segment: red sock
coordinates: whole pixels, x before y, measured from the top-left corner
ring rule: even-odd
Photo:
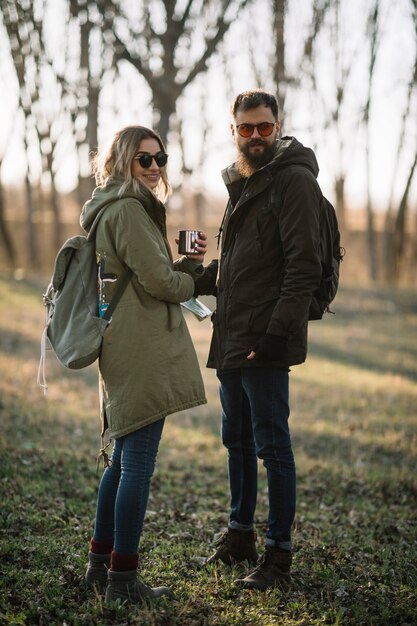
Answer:
[[[109,554],[112,552],[113,546],[113,542],[108,542],[98,541],[93,538],[92,538],[90,542],[90,551],[96,554],[104,555],[105,554]]]
[[[112,550],[111,557],[111,570],[116,571],[129,571],[136,570],[138,565],[138,554],[126,554],[118,553]]]

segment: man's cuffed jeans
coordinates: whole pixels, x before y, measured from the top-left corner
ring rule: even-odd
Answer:
[[[249,530],[253,527],[257,496],[257,457],[262,459],[267,472],[269,508],[267,543],[287,550],[291,550],[291,528],[295,515],[296,493],[296,471],[288,423],[289,413],[289,372],[275,368],[249,367],[240,369],[218,370],[217,375],[220,382],[220,396],[222,408],[222,441],[228,452],[228,464],[231,501],[231,509],[229,527],[238,530]]]

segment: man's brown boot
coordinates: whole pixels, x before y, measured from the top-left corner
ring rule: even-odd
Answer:
[[[290,570],[292,561],[292,555],[291,551],[283,550],[277,547],[267,546],[265,551],[259,560],[258,564],[255,569],[244,578],[234,581],[239,585],[246,589],[255,589],[264,591],[269,588],[277,586],[285,590],[289,587],[291,580]]]
[[[255,544],[256,540],[256,533],[253,531],[244,532],[231,529],[227,529],[216,542],[217,548],[216,552],[207,559],[207,563],[210,563],[221,560],[224,564],[231,565],[247,561],[251,564],[255,565],[258,559],[258,555]]]

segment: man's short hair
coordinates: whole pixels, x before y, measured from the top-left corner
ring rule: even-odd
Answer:
[[[274,95],[270,94],[259,89],[256,89],[243,92],[237,95],[231,107],[231,112],[234,119],[239,111],[246,111],[260,106],[264,106],[270,108],[275,118],[278,119],[279,109],[277,100]]]

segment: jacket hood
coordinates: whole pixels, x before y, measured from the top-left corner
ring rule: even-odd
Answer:
[[[290,165],[300,165],[309,169],[317,179],[319,171],[318,163],[313,150],[305,146],[294,137],[284,137],[277,140],[276,149],[276,153],[273,159],[259,170],[273,170]],[[222,171],[222,176],[226,186],[243,178],[236,167],[236,163],[234,163]]]
[[[94,222],[102,208],[111,203],[124,198],[133,198],[145,205],[154,204],[160,204],[160,202],[148,188],[142,185],[137,193],[133,188],[128,189],[121,195],[119,195],[120,189],[124,181],[122,177],[115,177],[109,179],[105,185],[94,189],[91,199],[84,204],[80,218],[80,225],[88,234],[91,230]]]

